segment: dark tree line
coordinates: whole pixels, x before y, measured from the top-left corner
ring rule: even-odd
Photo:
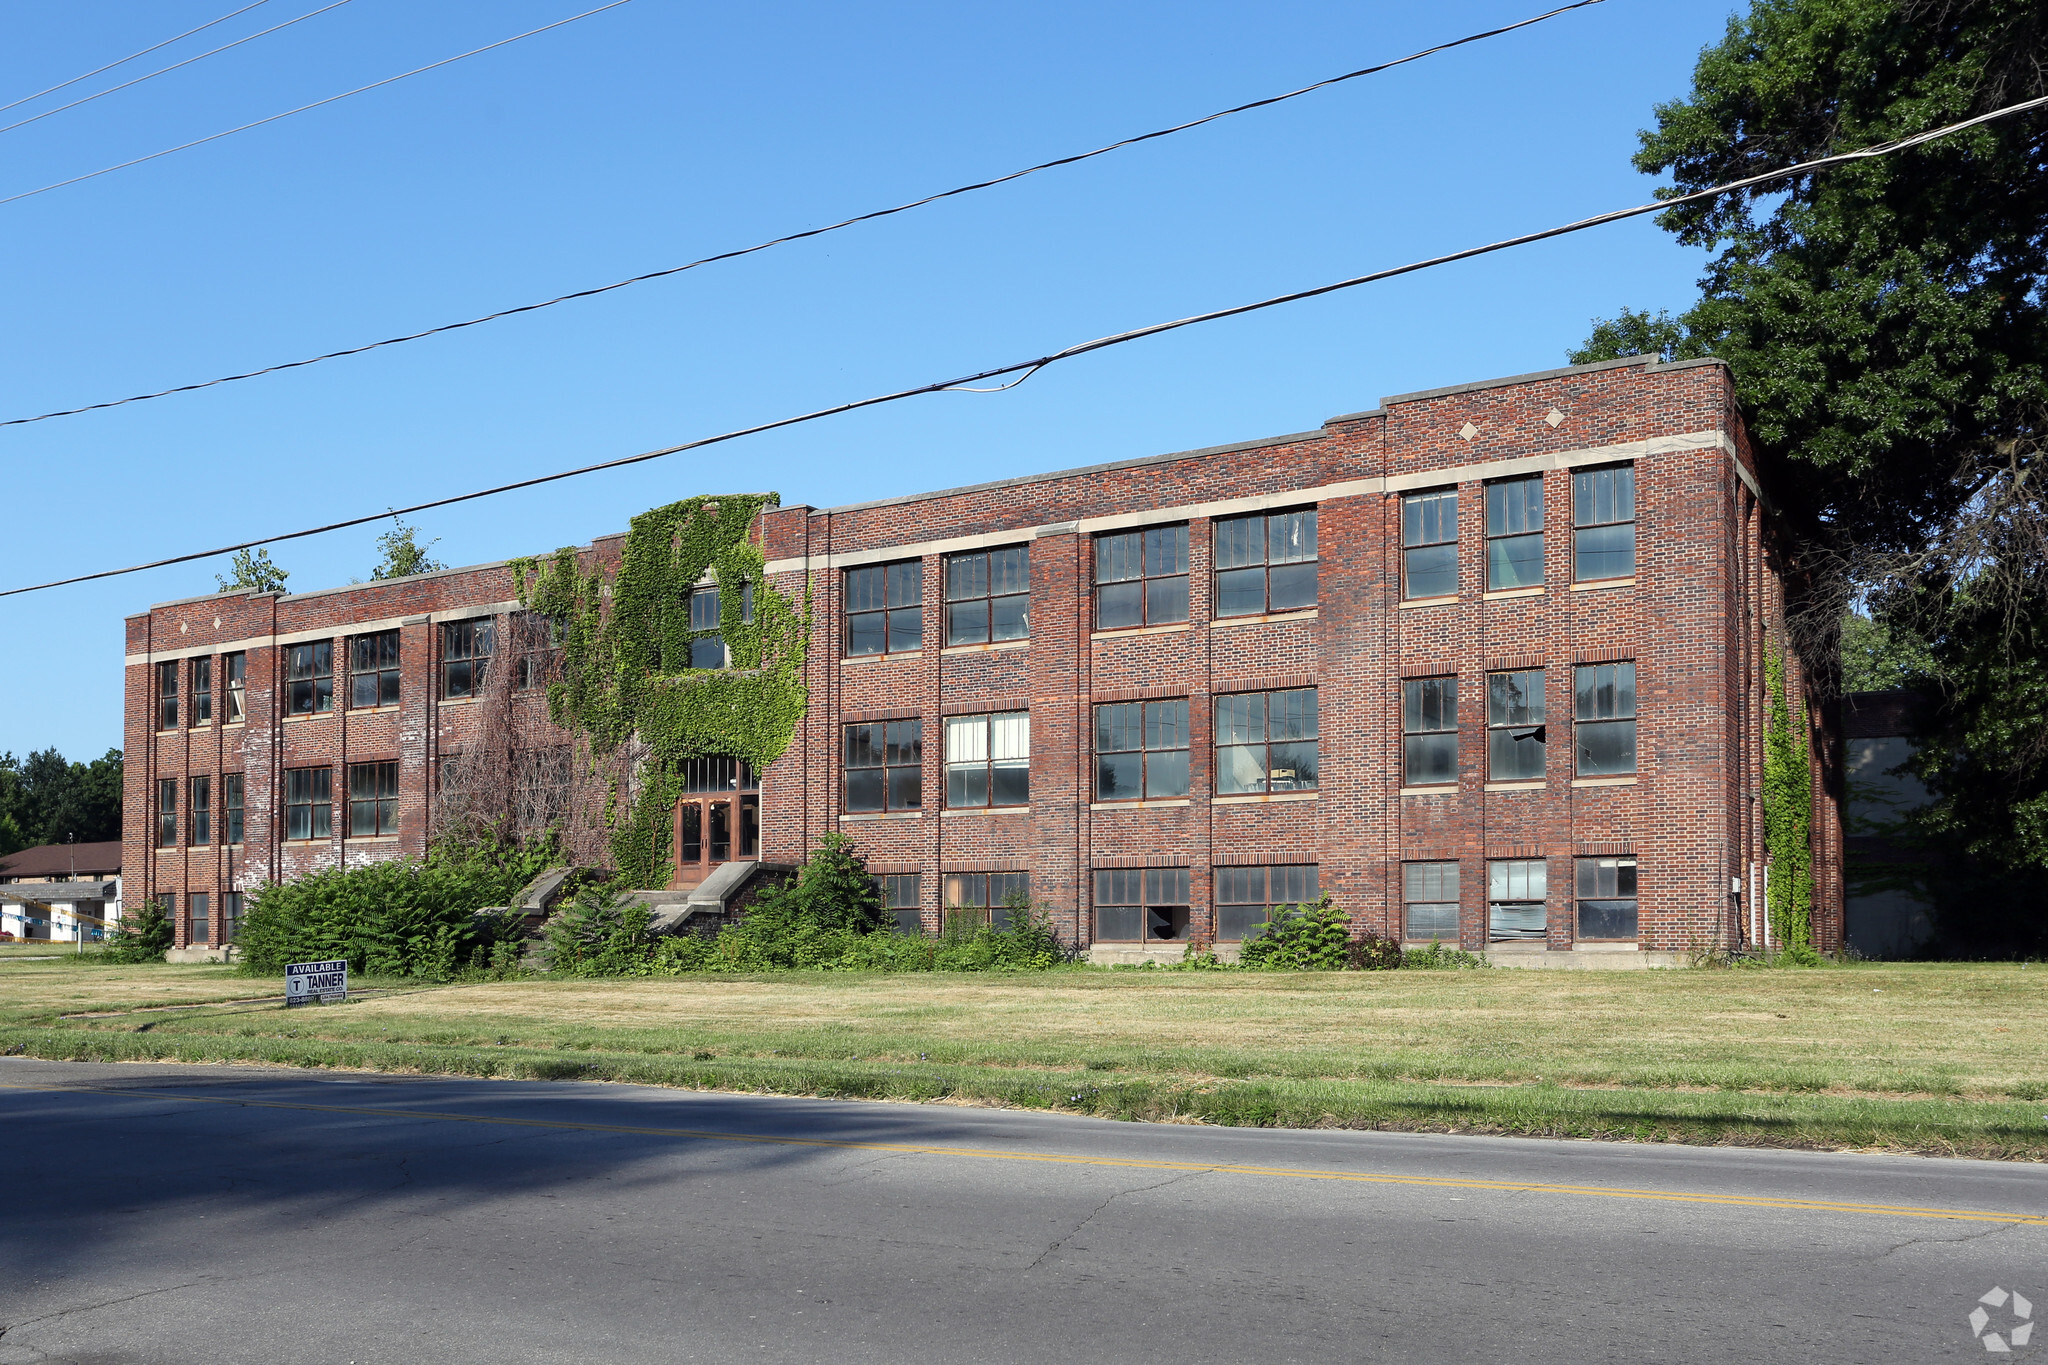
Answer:
[[[53,747],[19,759],[11,752],[0,755],[0,856],[36,845],[109,841],[121,839],[123,754],[116,748],[90,763],[69,762]]]

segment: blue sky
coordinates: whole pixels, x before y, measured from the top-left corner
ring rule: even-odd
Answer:
[[[1196,131],[886,221],[523,318],[207,392],[0,431],[1,587],[130,563],[620,455],[1028,356],[1112,331],[1301,287],[1641,201],[1652,188],[1628,163],[1654,103],[1683,94],[1699,48],[1721,36],[1730,0],[1613,0],[1527,30]],[[1395,4],[722,5],[636,0],[615,10],[338,104],[0,209],[0,418],[30,415],[300,357],[659,268],[1183,120],[1542,10],[1541,0]],[[1686,303],[1702,262],[1643,219],[1055,366],[1009,394],[929,398],[421,517],[439,558],[462,565],[588,541],[648,507],[701,492],[768,489],[819,506],[1311,428],[1393,393],[1560,365],[1595,314]],[[0,197],[262,117],[588,9],[570,0],[352,0],[329,14],[0,138]],[[201,563],[0,601],[0,749],[94,756],[121,741],[122,617],[152,603],[207,591],[224,563]],[[0,104],[231,10],[229,0],[45,4],[0,4]],[[301,591],[368,575],[376,526],[276,547]],[[272,0],[232,22],[65,93],[71,98],[314,8],[324,0]]]

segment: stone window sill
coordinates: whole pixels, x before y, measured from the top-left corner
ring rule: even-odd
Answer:
[[[1209,623],[1211,630],[1259,624],[1314,620],[1318,618],[1319,608],[1312,607],[1262,615],[1238,616],[1214,619]]]
[[[982,807],[948,808],[941,811],[942,818],[951,818],[961,816],[989,816],[1028,815],[1032,809],[1029,805],[1012,807]]]
[[[442,707],[471,705],[479,700],[476,696],[460,697],[444,697],[440,699],[439,703]]]
[[[393,834],[392,835],[370,836],[344,836],[344,842],[351,844],[394,844],[399,842],[400,836]]]
[[[1399,603],[1399,609],[1404,610],[1454,604],[1460,599],[1454,594],[1442,596],[1404,600]]]
[[[1178,808],[1184,808],[1191,805],[1191,798],[1163,798],[1161,799],[1100,802],[1091,803],[1089,807],[1091,812]]]
[[[1636,585],[1636,578],[1630,577],[1622,579],[1602,580],[1574,583],[1571,587],[1572,591],[1587,591],[1632,588]]]
[[[844,813],[838,818],[843,822],[865,822],[920,819],[925,813],[921,810],[911,811]]]
[[[942,656],[952,656],[1012,650],[1028,648],[1030,643],[1029,638],[1023,639],[981,643],[971,643],[947,646],[941,650]]]
[[[1489,591],[1483,594],[1483,600],[1489,601],[1545,595],[1546,590],[1543,585]]]
[[[842,656],[842,666],[861,666],[888,662],[918,659],[922,657],[922,649],[871,655],[850,655]]]
[[[331,718],[335,712],[331,711],[287,714],[281,718],[282,722],[288,724]]]
[[[349,707],[349,713],[353,715],[394,714],[400,712],[403,708],[402,702],[393,704],[365,707]]]
[[[1211,805],[1229,805],[1311,801],[1318,800],[1318,791],[1295,791],[1287,792],[1234,794],[1213,797],[1209,800]]]
[[[1182,632],[1188,631],[1191,627],[1190,623],[1183,622],[1152,626],[1126,627],[1094,630],[1091,634],[1091,639],[1122,638]]]
[[[1546,789],[1547,783],[1541,780],[1521,782],[1491,782],[1484,785],[1483,790],[1487,792],[1503,792],[1540,791]]]
[[[1576,788],[1614,787],[1636,785],[1638,781],[1637,776],[1627,776],[1623,777],[1609,777],[1583,778],[1574,780],[1571,785]]]
[[[1455,783],[1446,783],[1421,786],[1405,786],[1399,790],[1399,795],[1404,797],[1413,796],[1436,796],[1457,795],[1460,786]]]

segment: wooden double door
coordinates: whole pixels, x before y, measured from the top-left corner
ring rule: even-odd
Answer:
[[[760,795],[748,765],[730,760],[700,760],[686,767],[684,790],[676,808],[673,844],[675,865],[673,885],[679,889],[695,886],[725,862],[758,860],[760,853]]]

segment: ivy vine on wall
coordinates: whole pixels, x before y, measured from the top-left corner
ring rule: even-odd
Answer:
[[[812,621],[807,589],[801,606],[766,582],[764,556],[747,534],[759,511],[780,504],[777,494],[696,496],[633,517],[617,573],[583,572],[574,548],[512,563],[520,604],[552,620],[562,654],[561,678],[548,686],[549,717],[582,737],[591,767],[611,767],[604,816],[617,869],[629,886],[658,889],[668,881],[673,808],[682,793],[683,767],[691,759],[714,756],[745,759],[759,772],[788,748],[808,702],[802,671]],[[690,597],[706,575],[720,587],[717,631],[692,629]],[[727,646],[728,668],[691,668],[691,643],[715,633]]]
[[[1766,719],[1763,774],[1764,835],[1770,871],[1767,887],[1767,907],[1772,934],[1780,945],[1796,952],[1810,952],[1813,881],[1811,840],[1812,784],[1804,706],[1796,724],[1788,698],[1785,654],[1767,647],[1768,714]]]

